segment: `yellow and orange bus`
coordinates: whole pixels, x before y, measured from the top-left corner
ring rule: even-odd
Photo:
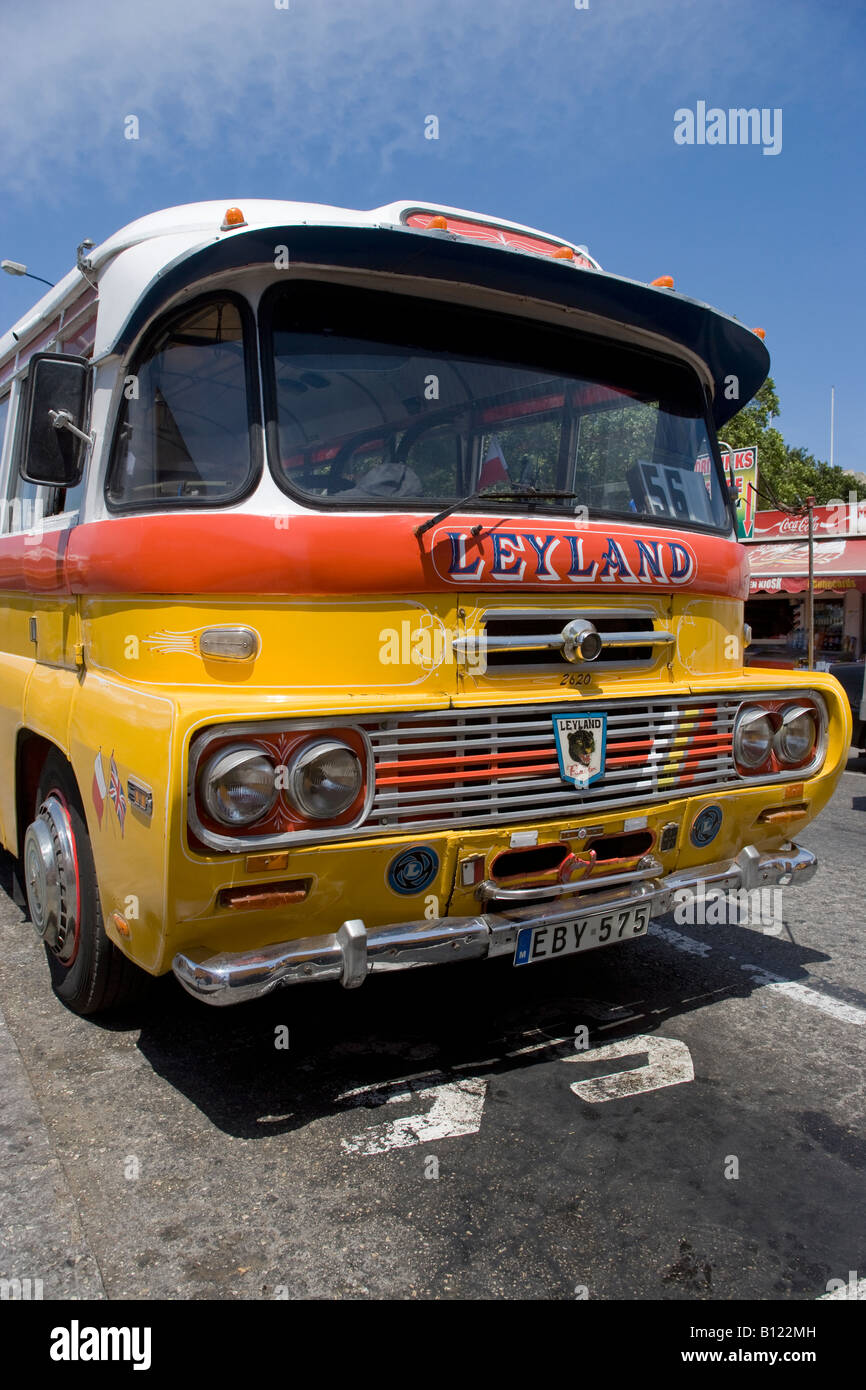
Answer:
[[[258,200],[173,208],[136,221],[97,247],[81,246],[76,267],[0,340],[0,413],[5,506],[0,544],[0,837],[18,861],[57,995],[81,1014],[120,1005],[146,976],[172,971],[194,997],[222,1006],[290,984],[331,980],[356,988],[371,972],[499,956],[521,966],[640,936],[681,895],[806,882],[816,860],[790,838],[826,805],[845,762],[852,728],[847,703],[828,674],[744,669],[746,572],[716,432],[759,388],[769,364],[760,336],[663,282],[647,285],[605,273],[586,249],[526,227],[443,206],[398,203],[368,212]]]

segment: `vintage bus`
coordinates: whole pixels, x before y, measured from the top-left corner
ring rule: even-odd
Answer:
[[[372,972],[484,958],[522,966],[640,937],[682,895],[806,882],[816,859],[790,838],[826,805],[845,763],[852,727],[846,699],[829,674],[744,669],[746,569],[720,459],[716,433],[766,378],[769,357],[759,335],[660,281],[648,285],[605,273],[585,248],[530,228],[461,210],[409,201],[362,212],[291,202],[256,200],[173,208],[135,221],[97,247],[83,242],[74,269],[0,340],[0,411],[5,507],[0,545],[0,837],[20,864],[29,909],[59,998],[83,1015],[121,1005],[145,979],[172,971],[191,995],[217,1006],[252,999],[288,984],[331,980],[355,988]]]

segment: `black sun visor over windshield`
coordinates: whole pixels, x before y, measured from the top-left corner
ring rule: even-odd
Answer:
[[[641,333],[649,333],[688,350],[704,362],[715,384],[711,410],[716,427],[721,426],[748,402],[767,376],[770,358],[761,340],[742,324],[692,299],[602,272],[576,268],[568,263],[450,239],[448,234],[394,228],[294,225],[239,232],[187,252],[168,265],[145,290],[109,351],[124,354],[152,318],[183,288],[221,271],[273,265],[276,246],[286,246],[291,270],[331,266],[476,286],[571,308]],[[724,388],[730,378],[736,378],[736,395]]]

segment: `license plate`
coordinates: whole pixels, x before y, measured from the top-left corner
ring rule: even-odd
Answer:
[[[646,934],[650,918],[650,904],[641,904],[629,908],[585,915],[570,921],[521,929],[518,934],[514,965],[518,966],[566,956],[605,945],[627,940]]]

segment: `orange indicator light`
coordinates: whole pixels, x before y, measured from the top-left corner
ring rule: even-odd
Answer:
[[[221,228],[223,230],[246,225],[246,220],[241,209],[237,207],[231,207],[226,210]]]

